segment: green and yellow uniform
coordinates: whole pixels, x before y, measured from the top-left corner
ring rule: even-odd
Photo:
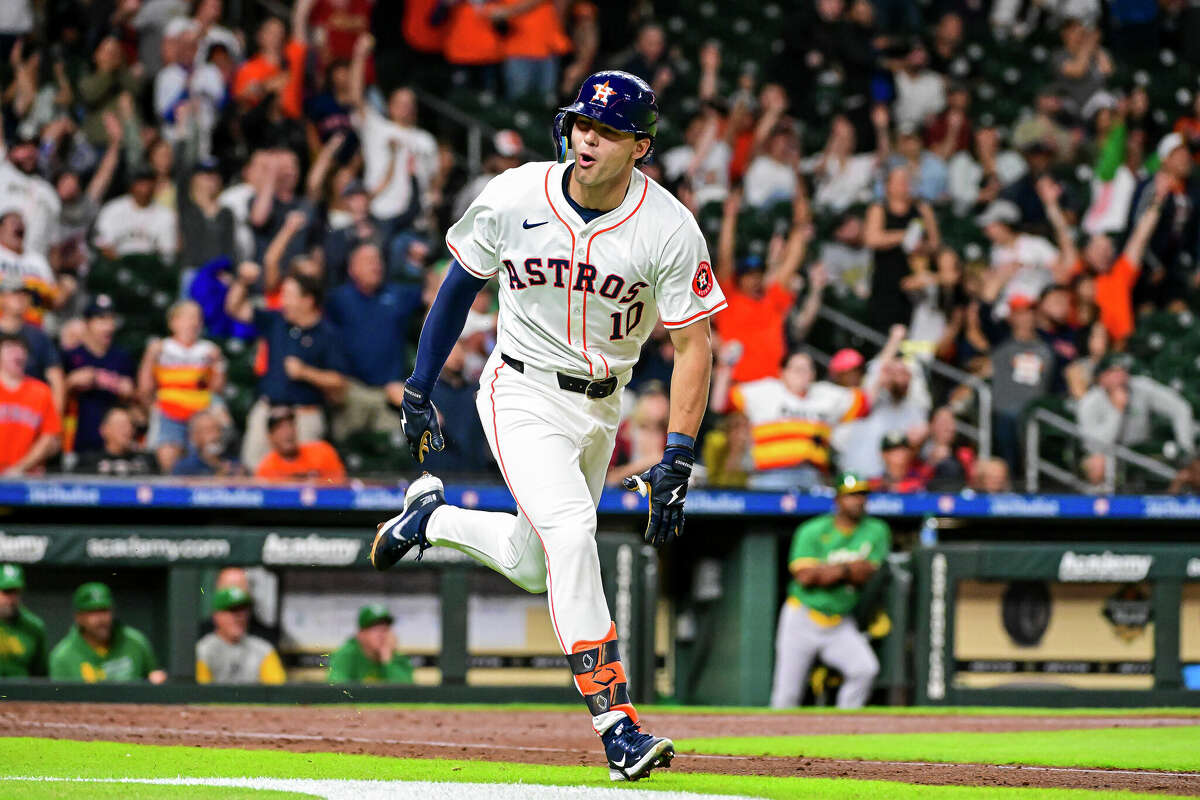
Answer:
[[[846,531],[835,526],[834,515],[830,514],[811,519],[796,529],[789,555],[789,573],[801,567],[851,563],[863,559],[877,566],[881,565],[889,553],[891,537],[889,526],[879,519],[865,515],[852,530]],[[846,582],[831,586],[805,587],[793,578],[788,587],[788,603],[808,607],[815,621],[832,625],[854,609],[859,599],[860,589]]]
[[[108,647],[97,649],[88,644],[77,627],[73,627],[66,637],[55,646],[50,655],[49,662],[50,677],[55,680],[93,682],[134,681],[147,679],[149,673],[158,669],[156,658],[146,637],[136,629],[121,623],[114,623],[111,639]]]
[[[352,637],[331,655],[329,667],[329,682],[333,684],[346,683],[413,683],[413,667],[408,657],[398,653],[393,653],[391,660],[386,663],[375,661],[367,656],[356,638]]]
[[[8,620],[0,619],[0,677],[45,677],[48,670],[45,626],[42,620],[23,606],[18,606],[14,617]]]

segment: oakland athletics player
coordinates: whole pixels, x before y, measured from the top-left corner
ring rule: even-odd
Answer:
[[[401,421],[416,459],[443,447],[442,431],[428,396],[478,290],[493,276],[499,276],[498,342],[482,376],[477,406],[489,444],[518,508],[517,516],[463,509],[445,504],[441,480],[426,474],[409,486],[401,513],[380,526],[370,556],[376,569],[387,569],[414,547],[445,546],[465,552],[528,591],[547,592],[552,624],[605,748],[612,780],[637,780],[675,756],[672,741],[640,732],[603,589],[595,539],[596,511],[619,420],[620,393],[657,318],[663,320],[675,347],[669,432],[662,461],[624,485],[650,496],[646,541],[660,547],[682,533],[684,500],[693,462],[693,443],[706,405],[711,363],[709,317],[725,306],[701,232],[686,208],[634,166],[651,154],[658,118],[655,94],[643,80],[626,72],[604,71],[586,78],[575,103],[561,109],[553,124],[558,162],[528,163],[493,178],[446,236],[455,259],[423,327],[414,370],[405,387]]]
[[[806,677],[816,656],[842,673],[844,682],[837,699],[838,708],[857,708],[864,705],[880,665],[864,634],[859,631],[852,615],[862,587],[882,564],[890,549],[890,529],[884,521],[865,515],[868,483],[854,474],[844,473],[837,478],[835,512],[814,518],[797,528],[789,555],[789,569],[793,576],[778,624],[774,681],[771,704],[775,709],[798,705]]]

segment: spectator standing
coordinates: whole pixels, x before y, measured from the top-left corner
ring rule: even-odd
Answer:
[[[176,476],[193,477],[228,477],[245,475],[246,471],[236,460],[225,457],[226,447],[225,428],[216,414],[206,411],[202,411],[193,415],[188,422],[190,449],[188,453],[174,465],[171,474]]]
[[[278,685],[286,682],[286,675],[280,658],[274,647],[264,639],[248,633],[250,622],[252,600],[246,590],[235,584],[220,589],[214,594],[212,619],[214,630],[198,640],[195,649],[196,654],[195,675],[197,683]]]
[[[16,564],[0,564],[0,678],[45,677],[48,673],[47,648],[45,626],[42,620],[20,602],[25,585],[23,568]]]
[[[1190,457],[1195,451],[1195,423],[1191,407],[1178,392],[1146,376],[1130,376],[1131,357],[1121,353],[1113,353],[1102,359],[1097,368],[1096,383],[1078,403],[1077,420],[1085,435],[1084,444],[1088,452],[1084,465],[1085,480],[1094,487],[1105,485],[1107,464],[1106,445],[1115,444],[1134,446],[1148,441],[1151,435],[1153,414],[1165,417],[1171,424],[1175,442],[1181,453]]]
[[[372,189],[371,213],[383,226],[387,244],[397,234],[412,227],[420,212],[423,193],[428,189],[438,169],[438,155],[437,144],[432,135],[417,126],[417,99],[414,91],[407,87],[396,88],[388,97],[387,116],[383,116],[364,100],[363,88],[365,60],[375,44],[370,36],[361,38],[353,65],[354,100],[357,108],[357,123],[363,151],[365,184]]]
[[[888,114],[885,106],[879,105],[872,110],[871,117],[874,126],[877,150],[873,153],[857,153],[857,131],[845,115],[835,116],[831,124],[829,137],[822,152],[803,162],[802,168],[811,174],[814,184],[813,204],[818,209],[842,213],[855,204],[869,200],[877,168],[886,161],[889,147]]]
[[[896,90],[896,100],[894,106],[894,117],[898,126],[910,125],[918,128],[924,125],[928,118],[942,111],[946,105],[946,92],[945,77],[928,68],[928,53],[920,39],[914,39],[908,52],[893,73]]]
[[[52,680],[92,683],[99,682],[123,682],[147,680],[154,685],[166,682],[167,675],[160,667],[148,639],[137,629],[115,620],[113,594],[105,583],[91,582],[80,585],[74,594],[75,624],[68,633],[52,650],[49,657],[49,673]]]
[[[308,231],[315,217],[315,210],[303,196],[297,193],[300,177],[300,163],[296,153],[286,147],[270,152],[265,158],[261,169],[257,174],[259,182],[254,185],[247,221],[253,233],[255,260],[261,263],[266,257],[269,246],[287,225],[292,240],[281,257],[281,262],[286,265],[292,257],[303,252],[308,244]]]
[[[58,238],[57,226],[61,208],[61,202],[53,186],[37,174],[38,151],[39,145],[37,138],[18,138],[9,144],[7,157],[0,162],[0,212],[17,210],[27,221],[24,243],[25,251],[46,258]]]
[[[177,194],[180,241],[180,265],[184,289],[190,282],[190,273],[217,259],[226,258],[232,260],[236,257],[235,241],[237,221],[232,211],[221,205],[222,181],[217,160],[209,157],[197,163],[195,169],[182,181]]]
[[[887,331],[894,325],[908,325],[912,319],[913,305],[902,284],[911,271],[910,260],[914,255],[926,256],[940,247],[940,235],[937,221],[929,204],[914,198],[911,191],[911,176],[906,168],[894,168],[887,174],[884,201],[872,205],[867,212],[863,243],[875,252],[868,311],[869,323],[879,331]]]
[[[92,256],[88,243],[88,238],[103,201],[107,194],[120,161],[124,129],[116,114],[105,114],[103,121],[109,144],[85,188],[80,172],[67,165],[57,176],[54,184],[61,206],[56,237],[57,242],[51,255],[60,274],[74,277],[83,274]]]
[[[128,194],[110,201],[101,208],[95,224],[94,244],[106,258],[114,259],[129,255],[156,255],[166,264],[173,264],[178,248],[178,217],[175,211],[153,201],[156,176],[151,169],[141,169],[133,177]]]
[[[706,203],[723,201],[729,192],[729,170],[732,154],[729,144],[719,136],[721,124],[720,115],[713,109],[709,108],[693,116],[684,131],[684,143],[668,150],[660,158],[668,182],[673,183],[686,178],[695,194],[697,204],[703,207]]]
[[[348,365],[348,376],[344,403],[335,413],[332,426],[333,438],[339,441],[357,430],[401,431],[400,418],[389,404],[398,408],[403,398],[403,379],[408,375],[407,346],[416,315],[423,307],[420,287],[386,282],[382,253],[374,243],[363,243],[353,251],[349,260],[349,282],[331,292],[328,304],[329,321],[340,331]]]
[[[20,334],[0,333],[0,475],[15,476],[40,473],[46,461],[58,451],[61,437],[61,423],[49,386],[39,380],[27,376],[25,370],[28,354],[28,345]]]
[[[716,318],[716,327],[724,342],[738,342],[741,346],[741,353],[733,368],[732,381],[740,383],[773,376],[783,361],[786,350],[785,317],[795,301],[790,285],[802,261],[811,229],[799,226],[794,228],[780,257],[767,266],[757,255],[747,256],[737,263],[735,276],[735,244],[741,193],[734,192],[726,199],[717,255],[717,279],[727,292],[728,308]]]
[[[641,77],[650,85],[658,97],[663,97],[664,93],[676,80],[676,71],[672,66],[669,52],[666,47],[666,40],[663,28],[655,22],[642,25],[637,34],[632,52],[625,60],[620,69]]]
[[[154,452],[163,473],[170,473],[176,461],[183,455],[187,442],[187,422],[193,415],[209,408],[225,386],[225,361],[217,344],[199,337],[203,326],[202,310],[194,301],[179,301],[168,310],[167,319],[171,335],[151,342],[147,347],[138,372],[138,387],[143,403],[150,407],[150,430],[146,443]]]
[[[1187,273],[1196,261],[1198,243],[1200,239],[1200,215],[1189,179],[1193,163],[1186,141],[1176,132],[1163,137],[1156,150],[1160,163],[1159,173],[1168,181],[1169,191],[1161,206],[1158,224],[1154,229],[1144,255],[1144,269],[1140,272],[1134,292],[1134,307],[1150,306],[1178,311],[1186,309]],[[1155,178],[1142,181],[1135,194],[1129,226],[1133,226],[1156,200]]]
[[[751,426],[751,453],[755,470],[747,483],[751,488],[781,491],[793,489],[809,490],[824,483],[831,463],[830,444],[833,428],[842,423],[863,417],[868,411],[865,395],[858,389],[848,389],[815,379],[815,370],[811,357],[803,351],[789,354],[777,377],[762,379],[736,386],[730,393],[730,406],[748,418]]]
[[[24,281],[0,275],[0,334],[17,335],[24,339],[27,347],[27,355],[25,371],[28,376],[44,382],[50,387],[56,410],[61,414],[65,403],[65,382],[61,359],[58,349],[52,340],[41,328],[26,321],[26,316],[32,305],[32,294],[24,285]]]
[[[503,44],[504,53],[503,86],[509,99],[531,96],[546,97],[554,95],[557,87],[558,58],[571,50],[571,42],[564,31],[557,4],[551,0],[505,0],[504,5],[493,12],[492,21],[506,28]]]
[[[101,448],[100,424],[110,409],[121,403],[132,401],[136,392],[133,361],[124,350],[112,343],[117,325],[115,306],[107,295],[98,295],[89,304],[83,313],[84,321],[80,345],[63,353],[69,405],[74,411],[75,420],[72,450],[80,453]]]
[[[392,683],[401,684],[413,682],[413,667],[408,657],[396,651],[397,642],[392,627],[394,619],[389,610],[381,604],[371,604],[361,607],[358,616],[358,632],[330,655],[328,680],[332,684],[357,683]]]
[[[1010,149],[1002,149],[1001,135],[995,126],[983,126],[974,132],[972,151],[962,150],[951,156],[947,164],[948,176],[948,188],[954,213],[961,216],[982,212],[986,206],[999,197],[1002,188],[1013,183],[1026,172],[1027,166],[1020,154]]]
[[[934,152],[923,147],[919,129],[910,124],[900,126],[897,131],[896,152],[888,161],[888,170],[900,167],[907,169],[913,186],[913,195],[918,200],[933,204],[944,202],[948,193],[948,171],[945,161]]]
[[[792,202],[796,197],[799,183],[797,175],[800,153],[799,139],[795,130],[790,123],[780,122],[767,135],[760,152],[751,160],[744,177],[744,200],[747,206],[756,209],[766,209],[779,202]],[[782,92],[768,94],[783,99]]]
[[[302,112],[304,58],[306,49],[303,39],[304,24],[298,25],[297,38],[288,41],[287,23],[276,17],[269,17],[260,24],[255,36],[257,54],[239,67],[233,81],[232,92],[239,105],[247,109],[278,99],[283,114],[290,119],[298,119]],[[294,21],[305,20],[312,6],[312,0],[298,0],[294,9]]]
[[[835,512],[812,519],[797,528],[789,553],[788,568],[793,578],[788,587],[788,596],[781,611],[776,636],[776,657],[771,702],[772,709],[798,706],[808,673],[815,658],[842,673],[844,682],[836,700],[839,708],[858,708],[864,706],[880,666],[866,637],[858,630],[852,615],[864,586],[882,565],[891,548],[891,531],[884,521],[865,515],[868,483],[853,474],[842,474],[836,482]]]
[[[1018,294],[1010,300],[1008,321],[1012,336],[993,350],[991,357],[993,396],[993,427],[997,454],[1008,463],[1011,471],[1016,471],[1021,463],[1021,416],[1031,403],[1048,393],[1054,378],[1055,354],[1038,335],[1034,300]]]
[[[1020,295],[1029,298],[1035,298],[1055,280],[1055,268],[1060,264],[1060,254],[1049,241],[1041,237],[1017,232],[1016,227],[1020,220],[1020,209],[1009,200],[995,200],[975,221],[992,243],[990,254],[991,267],[985,278],[984,297],[993,304],[993,315],[998,319],[1006,319],[1012,297]]]
[[[16,211],[8,211],[0,215],[0,280],[15,281],[30,292],[33,303],[26,311],[26,320],[40,324],[45,311],[54,309],[60,301],[56,278],[45,257],[28,249],[25,244],[28,234],[28,227],[22,214]]]
[[[1095,24],[1081,19],[1072,19],[1063,24],[1061,31],[1063,46],[1051,59],[1051,65],[1057,76],[1060,90],[1071,112],[1078,117],[1091,97],[1105,88],[1106,81],[1113,73],[1115,68],[1111,58],[1101,45],[1101,34]]]
[[[881,451],[884,468],[882,475],[871,482],[872,490],[894,493],[911,493],[924,491],[929,475],[929,470],[917,459],[915,449],[904,431],[890,431],[882,438]]]
[[[120,406],[109,409],[100,426],[102,448],[81,453],[73,471],[79,473],[121,478],[153,475],[159,472],[158,465],[152,455],[138,449],[135,440],[135,431],[132,419],[128,411]]]
[[[132,69],[127,66],[123,49],[116,35],[110,33],[100,40],[93,53],[94,69],[80,80],[78,86],[78,98],[81,102],[84,114],[82,130],[89,144],[95,147],[103,147],[106,143],[106,133],[103,121],[105,113],[117,113],[121,104],[126,103],[139,92],[139,82]],[[130,124],[137,125],[136,119]]]
[[[271,450],[259,463],[255,473],[256,478],[271,480],[295,481],[316,479],[321,482],[337,482],[345,479],[345,469],[338,454],[328,443],[323,441],[301,442],[297,440],[296,420],[293,411],[287,407],[275,407],[269,410],[267,425],[268,434]]]
[[[258,382],[259,398],[248,414],[243,442],[241,462],[249,469],[256,468],[269,449],[267,425],[268,410],[274,405],[293,406],[300,443],[320,440],[325,434],[325,402],[339,403],[344,394],[348,369],[340,334],[324,317],[322,308],[323,286],[319,280],[302,274],[292,274],[284,279],[280,293],[281,305],[279,312],[254,308],[249,298],[249,288],[258,281],[258,265],[243,263],[226,297],[226,313],[240,321],[253,323],[266,347],[266,369]]]

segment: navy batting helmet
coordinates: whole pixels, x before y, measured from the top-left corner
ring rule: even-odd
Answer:
[[[644,158],[650,158],[657,129],[658,111],[655,93],[645,81],[633,74],[616,69],[594,73],[583,82],[575,102],[560,109],[553,126],[554,146],[558,161],[563,162],[569,149],[570,131],[575,116],[584,116],[622,132],[633,133],[638,138],[650,138],[651,146]]]

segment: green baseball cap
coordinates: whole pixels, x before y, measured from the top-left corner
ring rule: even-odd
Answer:
[[[393,616],[387,607],[381,604],[376,603],[366,605],[361,608],[358,615],[358,629],[362,630],[382,622],[390,624],[395,621]]]
[[[844,472],[838,475],[835,485],[836,494],[840,496],[848,494],[865,493],[869,493],[869,483],[856,474],[851,472]]]
[[[0,591],[13,590],[20,590],[25,588],[23,569],[17,564],[6,564],[0,565]]]
[[[112,593],[108,586],[100,582],[88,582],[78,587],[74,594],[73,603],[76,611],[93,611],[113,608],[114,603]]]
[[[252,600],[249,594],[239,586],[231,585],[219,590],[215,593],[212,606],[214,611],[224,611],[251,605]]]

